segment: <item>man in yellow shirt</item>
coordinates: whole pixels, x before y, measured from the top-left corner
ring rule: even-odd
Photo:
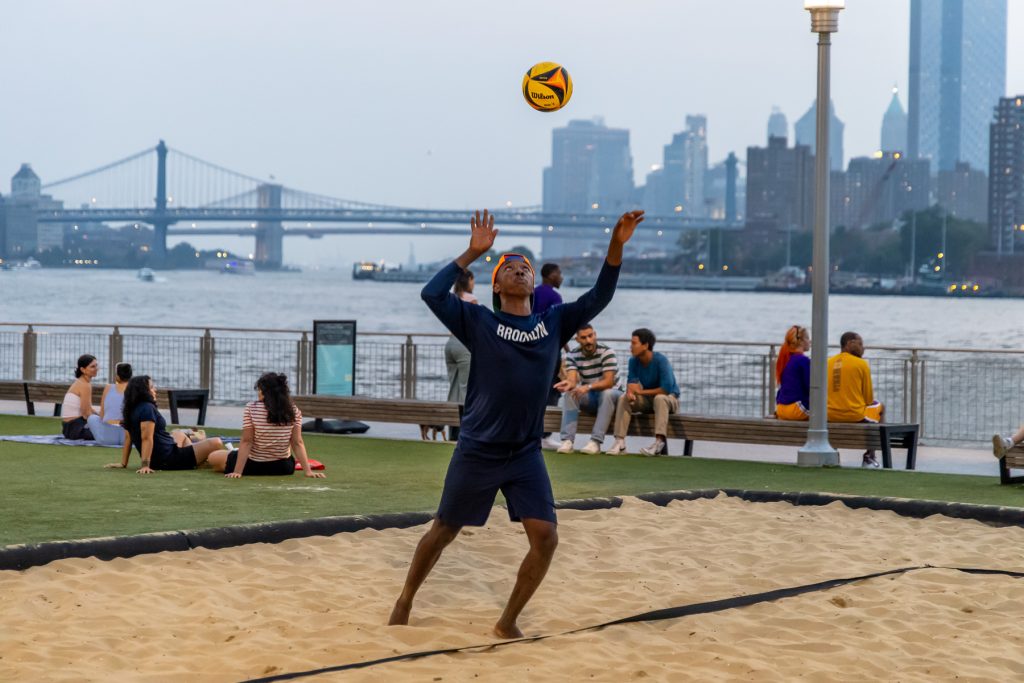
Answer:
[[[871,422],[876,423],[884,421],[884,406],[874,400],[871,375],[868,363],[863,359],[864,345],[861,336],[854,332],[845,332],[841,338],[841,353],[828,359],[827,384],[827,396],[828,418],[829,422]],[[869,450],[864,453],[862,467],[880,467],[873,450]]]

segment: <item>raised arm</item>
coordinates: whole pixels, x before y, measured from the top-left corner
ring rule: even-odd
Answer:
[[[494,218],[485,209],[482,216],[478,210],[471,219],[471,233],[469,247],[462,254],[436,274],[425,286],[421,293],[422,299],[443,324],[462,342],[470,346],[466,333],[465,318],[467,306],[471,306],[454,295],[451,290],[460,272],[465,269],[493,246],[498,230],[494,228]]]
[[[639,210],[625,213],[620,217],[612,231],[606,258],[594,287],[586,292],[576,301],[563,306],[562,344],[565,344],[578,329],[598,315],[610,302],[614,293],[622,260],[624,246],[632,236],[637,226],[644,218],[644,211]]]

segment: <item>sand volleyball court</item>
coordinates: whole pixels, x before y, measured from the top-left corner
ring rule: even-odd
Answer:
[[[384,627],[421,528],[373,531],[225,549],[156,554],[112,561],[66,560],[20,572],[0,572],[0,680],[237,681],[391,656],[400,653],[491,642],[490,629],[504,604],[526,544],[522,530],[496,508],[487,528],[467,530],[448,551],[422,589],[409,627]],[[484,651],[392,663],[299,681],[633,681],[849,681],[1024,680],[1024,651],[1019,642],[1024,620],[1024,579],[928,569],[737,609],[651,623],[633,624]],[[1017,570],[1024,568],[1024,530],[939,517],[915,521],[892,513],[848,509],[839,502],[823,507],[798,507],[785,503],[753,503],[722,497],[659,506],[628,498],[618,510],[560,511],[561,544],[550,574],[519,622],[528,635],[555,633],[651,610],[922,564]]]

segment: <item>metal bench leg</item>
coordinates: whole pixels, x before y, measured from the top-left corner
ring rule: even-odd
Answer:
[[[892,462],[890,436],[886,427],[880,427],[881,444],[883,467],[887,469],[892,469]]]
[[[197,425],[201,426],[205,425],[206,413],[207,411],[208,401],[204,399],[205,400],[201,400],[200,406],[197,419]]]
[[[171,418],[172,424],[176,425],[180,424],[178,414],[178,408],[176,398],[173,393],[169,392],[168,399]]]
[[[693,453],[693,441],[687,438],[684,442],[683,456],[688,457],[692,457]]]
[[[34,402],[30,398],[28,386],[27,384],[23,384],[23,391],[25,399],[27,411],[27,415],[34,416],[35,414],[35,409]]]
[[[53,416],[56,417],[60,417],[61,413],[62,403],[55,403],[54,406]]]
[[[906,470],[912,470],[916,469],[916,460],[918,440],[918,435],[916,429],[914,432],[908,435],[910,442],[907,451],[907,455]]]
[[[1007,467],[1005,457],[1001,457],[998,461],[999,465],[1000,483],[1004,485],[1011,483],[1011,477],[1009,468]]]

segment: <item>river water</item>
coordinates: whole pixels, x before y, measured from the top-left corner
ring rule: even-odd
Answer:
[[[254,276],[233,276],[201,271],[158,272],[156,282],[140,282],[132,270],[50,269],[0,272],[0,322],[129,324],[310,329],[313,319],[357,319],[360,331],[444,332],[419,298],[420,285],[352,280],[346,263],[344,270],[313,270],[300,273],[260,273]],[[629,290],[620,289],[610,305],[594,323],[600,337],[627,337],[635,327],[650,327],[660,338],[770,342],[780,340],[791,324],[811,325],[810,294]],[[830,341],[835,343],[842,331],[855,330],[863,336],[867,345],[1024,349],[1024,300],[834,295],[830,305]],[[576,298],[583,290],[567,288],[561,293],[567,301]],[[482,301],[490,300],[486,286],[480,285],[476,293]]]

